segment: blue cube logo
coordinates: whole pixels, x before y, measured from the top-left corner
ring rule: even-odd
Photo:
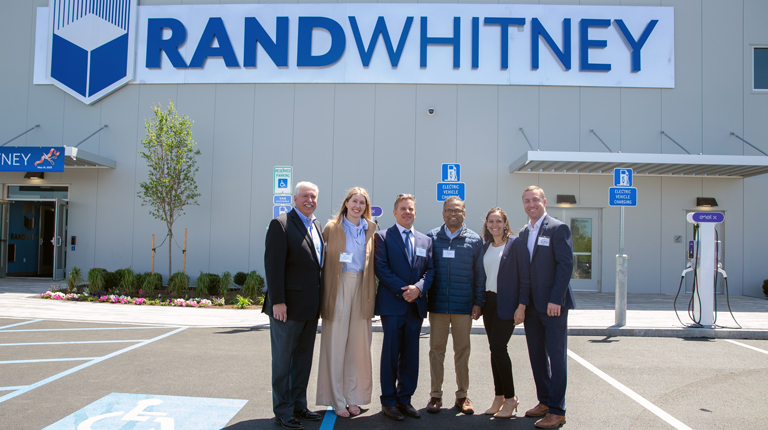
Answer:
[[[103,0],[99,2],[84,2],[80,0],[49,0],[49,38],[48,77],[53,84],[86,104],[91,104],[133,79],[135,27],[137,8],[137,0]]]

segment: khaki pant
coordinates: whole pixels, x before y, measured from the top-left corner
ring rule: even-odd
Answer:
[[[444,361],[449,331],[452,335],[457,388],[456,395],[457,399],[466,397],[469,384],[469,358],[471,348],[470,337],[472,322],[471,316],[467,314],[444,314],[429,312],[430,330],[430,353],[429,351],[431,382],[431,397],[442,397],[443,393],[442,388],[444,377]]]
[[[342,272],[335,309],[332,321],[323,320],[321,335],[320,362],[318,369],[318,382],[316,404],[330,406],[337,410],[344,410],[346,405],[365,405],[371,403],[372,385],[371,344],[372,340],[371,319],[363,316],[360,308],[361,304],[362,273]]]

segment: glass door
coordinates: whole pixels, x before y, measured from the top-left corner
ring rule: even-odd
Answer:
[[[571,286],[574,291],[580,291],[599,292],[601,288],[601,241],[600,236],[601,230],[600,209],[562,208],[546,208],[549,215],[567,224],[571,231],[573,245],[574,261],[573,271],[571,277]]]
[[[65,276],[66,258],[67,219],[68,213],[68,202],[56,198],[55,225],[55,233],[52,240],[54,247],[54,260],[53,281],[63,280]]]
[[[5,278],[7,274],[8,252],[9,214],[10,202],[6,201],[0,201],[0,278]]]

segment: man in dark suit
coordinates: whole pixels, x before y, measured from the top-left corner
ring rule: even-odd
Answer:
[[[262,312],[269,314],[272,362],[272,385],[273,409],[277,423],[288,429],[304,429],[303,425],[293,417],[318,421],[322,416],[307,409],[306,393],[311,368],[322,293],[322,280],[321,273],[324,247],[320,224],[313,215],[317,203],[318,187],[310,182],[299,182],[294,191],[294,209],[271,220],[266,237],[265,265],[267,292]]]
[[[384,335],[382,349],[380,375],[382,412],[388,417],[397,421],[404,420],[403,414],[416,418],[420,417],[418,412],[411,404],[411,398],[415,391],[418,379],[419,337],[423,320],[427,314],[426,294],[433,280],[432,240],[412,227],[416,213],[414,195],[400,194],[395,201],[393,213],[397,223],[387,230],[375,233],[375,273],[379,281],[374,314],[380,315]]]
[[[569,281],[573,268],[573,248],[570,230],[567,225],[546,214],[546,199],[542,188],[530,185],[523,191],[523,207],[530,220],[528,224],[520,233],[520,240],[527,244],[531,259],[530,268],[531,283],[530,304],[525,310],[525,333],[539,404],[525,413],[530,417],[543,417],[534,424],[540,428],[555,428],[565,423],[565,397],[567,378],[567,324],[568,310],[574,308],[574,300]]]

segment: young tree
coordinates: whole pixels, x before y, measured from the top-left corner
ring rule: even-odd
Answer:
[[[154,117],[151,121],[145,120],[146,138],[141,141],[145,151],[139,151],[149,167],[148,180],[140,184],[141,190],[137,196],[142,199],[142,206],[150,206],[150,215],[165,222],[168,232],[169,248],[169,280],[172,273],[172,259],[173,225],[180,215],[184,214],[184,207],[188,205],[198,205],[196,200],[200,195],[197,191],[195,175],[198,171],[195,158],[201,152],[194,149],[191,128],[194,122],[185,115],[180,119],[172,102],[164,112],[160,105],[153,105]]]

